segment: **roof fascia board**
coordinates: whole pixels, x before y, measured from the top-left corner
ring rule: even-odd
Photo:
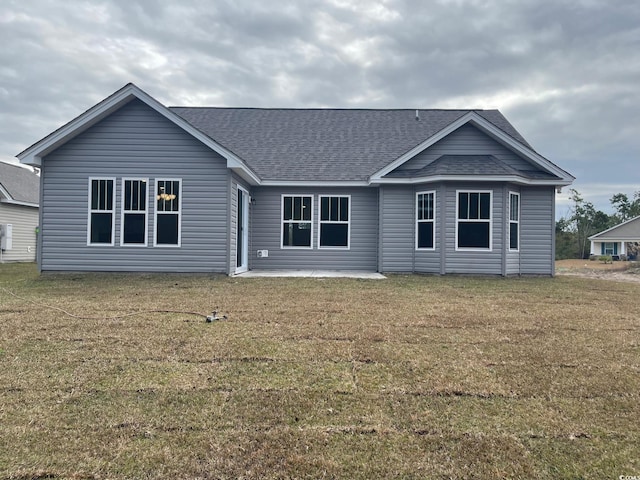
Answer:
[[[37,208],[39,208],[39,205],[37,204],[32,203],[6,199],[2,199],[1,201],[0,199],[0,203],[21,206]]]
[[[372,175],[370,180],[375,181],[381,180],[386,175],[418,154],[464,125],[470,123],[479,128],[484,132],[501,143],[506,145],[521,155],[550,172],[561,178],[563,181],[557,184],[567,185],[571,184],[575,178],[555,165],[551,162],[523,144],[516,140],[476,113],[471,111],[456,120],[382,169]]]
[[[135,85],[130,83],[56,131],[17,155],[22,162],[31,165],[40,166],[42,157],[60,146],[110,114],[117,110],[135,98],[139,100],[178,126],[226,159],[228,168],[241,169],[246,170],[248,177],[258,184],[260,178],[237,156],[194,127],[181,117],[171,111],[166,107]]]
[[[596,239],[600,236],[618,228],[623,226],[636,220],[640,219],[640,215],[630,219],[614,226],[608,229],[588,237],[589,240]]]
[[[0,195],[4,197],[5,197],[6,201],[13,201],[13,198],[9,193],[3,186],[4,185],[0,184]],[[1,197],[0,200],[3,200]]]
[[[567,185],[572,182],[565,180],[551,180],[529,179],[513,175],[495,175],[491,176],[473,175],[434,175],[432,176],[401,178],[384,178],[377,180],[372,180],[371,184],[407,184],[430,183],[442,181],[489,182],[509,182],[517,184],[530,185],[552,186]]]
[[[262,180],[260,186],[296,187],[367,187],[372,185],[369,182],[365,181],[289,181],[267,180]]]

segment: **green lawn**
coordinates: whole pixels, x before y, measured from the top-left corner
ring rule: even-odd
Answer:
[[[383,282],[345,279],[237,279],[218,276],[79,274],[38,276],[33,265],[0,265],[0,479],[230,478],[428,478],[617,479],[621,475],[640,475],[640,284],[563,277],[513,279],[461,277],[393,276]],[[157,310],[210,313],[215,309],[229,320],[207,323],[199,315],[150,311]]]

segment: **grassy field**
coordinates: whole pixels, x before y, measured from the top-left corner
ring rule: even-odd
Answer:
[[[640,475],[640,285],[570,277],[513,279],[455,277],[393,276],[383,281],[340,279],[236,279],[218,276],[77,274],[38,276],[33,265],[0,265],[0,479],[229,478],[428,478],[617,479],[621,475]],[[215,309],[229,320],[207,323],[199,315],[150,311],[155,309],[208,313]]]

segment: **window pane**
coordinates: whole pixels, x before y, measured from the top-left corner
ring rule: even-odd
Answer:
[[[286,223],[283,227],[283,246],[311,247],[311,223]]]
[[[311,205],[311,197],[302,197],[303,211],[303,215],[302,219],[308,221],[312,220],[311,219],[312,212]]]
[[[518,208],[519,198],[517,195],[511,194],[510,197],[510,220],[514,221],[518,221],[519,219],[519,213]]]
[[[510,223],[510,249],[515,250],[519,249],[518,248],[518,224],[516,223]]]
[[[124,215],[123,236],[123,243],[128,244],[145,244],[145,214],[136,214],[128,213]]]
[[[128,180],[127,179],[124,183],[124,209],[127,210],[131,210],[132,200],[132,186],[132,182]]]
[[[330,199],[327,197],[321,197],[321,220],[325,221],[330,219],[329,210]]]
[[[349,197],[341,197],[340,200],[340,215],[339,220],[342,221],[348,221],[349,219]]]
[[[97,180],[92,180],[91,185],[91,209],[94,210],[98,209],[99,201],[99,181]]]
[[[156,223],[157,222],[156,228],[157,234],[156,240],[157,244],[172,245],[178,245],[178,214],[161,214],[163,215],[157,215]]]
[[[469,219],[479,219],[479,193],[469,193]]]
[[[433,222],[418,222],[418,248],[433,248],[433,229],[434,225]]]
[[[320,246],[347,247],[348,245],[348,224],[329,224],[321,224],[320,229]]]
[[[91,213],[91,222],[90,243],[101,243],[110,244],[112,236],[112,213]]]
[[[110,211],[113,207],[113,181],[111,180],[104,180],[106,192],[106,200],[105,209]]]
[[[480,193],[480,216],[475,218],[486,219],[490,219],[490,193]]]
[[[469,200],[468,193],[460,193],[459,196],[459,200],[458,219],[467,219],[469,218],[468,213],[468,204]]]
[[[339,220],[339,197],[331,197],[329,198],[330,210],[330,218],[328,218],[332,221],[336,221]]]
[[[489,222],[458,222],[458,248],[489,248]]]
[[[293,207],[293,202],[292,197],[284,197],[283,218],[285,220],[290,220],[292,219]]]
[[[139,184],[140,185],[139,192],[139,200],[138,207],[139,205],[139,210],[146,210],[146,191],[147,183],[144,181],[140,181]]]
[[[302,217],[302,198],[300,197],[294,197],[293,202],[293,214],[292,218],[295,220],[300,220]]]
[[[424,216],[424,199],[425,195],[421,194],[419,194],[417,198],[417,219],[422,221],[425,217]]]

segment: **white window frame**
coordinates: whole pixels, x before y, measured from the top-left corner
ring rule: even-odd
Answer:
[[[508,200],[508,233],[507,237],[508,243],[508,248],[510,252],[519,252],[520,242],[520,193],[512,191],[509,191]],[[517,227],[517,248],[513,249],[511,247],[511,225],[516,223]],[[511,209],[512,205],[511,201],[512,197],[513,196],[517,197],[518,207],[516,212],[517,216],[516,220],[512,220],[512,211]]]
[[[434,251],[436,244],[436,193],[435,189],[430,191],[422,191],[416,192],[415,201],[415,250],[420,251]],[[433,225],[433,232],[432,247],[419,247],[418,240],[419,223],[426,223],[430,221]],[[420,195],[432,195],[433,199],[433,219],[419,219],[419,211],[418,204]]]
[[[290,250],[300,249],[307,250],[313,249],[314,229],[314,196],[309,194],[297,194],[281,194],[280,222],[280,249]],[[311,213],[310,220],[297,220],[293,219],[289,220],[284,220],[284,202],[286,197],[297,198],[295,197],[306,198],[311,198]],[[284,235],[284,225],[292,223],[310,223],[310,241],[309,246],[294,246],[284,245],[283,237]]]
[[[148,214],[150,199],[156,197],[150,197],[151,190],[149,180],[148,178],[130,177],[123,177],[121,183],[121,204],[120,227],[120,246],[144,247],[148,247]],[[134,181],[146,183],[147,187],[146,189],[145,208],[144,210],[125,210],[125,181]],[[145,214],[144,227],[144,243],[125,243],[124,238],[125,215],[126,213],[137,214]]]
[[[87,231],[87,246],[115,246],[115,216],[117,192],[116,193],[117,186],[115,177],[89,177],[88,182],[88,208]],[[112,218],[111,231],[111,239],[110,243],[92,243],[91,239],[92,213],[111,213]],[[92,185],[93,181],[111,181],[113,186],[112,205],[110,210],[96,210],[92,209]]]
[[[455,216],[456,220],[455,229],[455,251],[472,252],[492,252],[493,242],[493,190],[464,189],[456,190]],[[472,194],[476,193],[480,194],[485,193],[489,193],[489,219],[459,219],[459,208],[460,194],[462,193]],[[459,240],[458,236],[459,230],[459,221],[466,223],[484,223],[489,222],[489,248],[469,247],[459,247]]]
[[[154,180],[152,201],[154,202],[154,235],[153,246],[161,248],[177,248],[181,247],[182,217],[182,212],[183,186],[181,178],[158,178]],[[157,203],[157,190],[159,182],[179,182],[178,207],[178,211],[164,212],[158,212]],[[157,238],[158,223],[157,221],[158,215],[174,215],[177,213],[178,217],[178,237],[177,244],[157,244]]]
[[[340,194],[332,195],[325,194],[323,195],[318,195],[318,232],[317,241],[318,249],[327,250],[350,250],[351,220],[351,212],[352,206],[351,195],[338,195]],[[348,198],[348,219],[345,221],[339,220],[335,221],[329,220],[322,220],[322,198]],[[347,246],[322,246],[321,244],[322,224],[334,224],[347,225]]]

